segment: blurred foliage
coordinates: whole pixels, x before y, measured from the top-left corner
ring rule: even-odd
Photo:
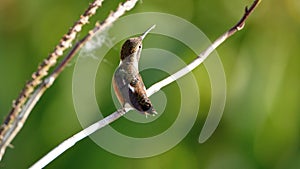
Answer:
[[[88,138],[83,140],[50,164],[47,168],[144,168],[209,168],[300,168],[300,148],[299,144],[300,128],[300,107],[299,103],[300,97],[299,59],[300,29],[300,5],[299,0],[277,0],[267,1],[263,0],[257,9],[249,19],[244,29],[225,42],[217,51],[222,60],[227,78],[227,85],[228,89],[226,107],[222,120],[213,136],[203,144],[198,143],[199,132],[203,125],[210,105],[210,86],[208,77],[202,65],[195,70],[201,94],[201,105],[198,118],[194,126],[186,138],[170,151],[154,157],[141,159],[133,159],[120,157],[105,151]],[[2,77],[0,88],[0,111],[2,119],[6,116],[10,109],[12,100],[17,96],[26,81],[37,66],[52,50],[60,38],[87,7],[90,1],[86,0],[77,1],[71,0],[45,0],[41,1],[27,0],[0,0],[0,77]],[[22,130],[12,143],[15,148],[8,148],[3,160],[0,164],[0,168],[26,168],[59,143],[81,129],[72,102],[72,80],[73,62],[62,74],[37,104]],[[144,0],[128,13],[151,11],[156,11],[174,14],[191,22],[201,29],[212,41],[230,27],[241,17],[245,5],[251,5],[251,0],[235,0],[231,1],[221,0]],[[117,6],[119,1],[106,1],[91,22],[103,19],[109,12]],[[96,90],[99,103],[107,113],[113,111],[112,101],[101,97],[101,93],[110,95],[110,92],[100,88]],[[120,128],[120,132],[125,132],[128,124],[128,130],[134,130],[133,134],[145,136],[142,130],[135,130],[134,124],[129,123],[122,119],[113,125]],[[171,124],[176,116],[166,113],[171,117],[163,117],[166,123],[162,120],[148,124],[159,131]],[[177,91],[176,84],[164,90],[166,94]],[[111,67],[116,67],[118,63],[118,58],[110,59]],[[109,88],[110,78],[113,72],[109,72],[104,80],[109,82],[105,86]],[[90,24],[80,35],[82,37],[94,24]],[[149,86],[158,79],[151,79],[145,83]],[[142,73],[147,80],[151,73],[146,71]],[[185,61],[191,61],[194,55],[186,56]],[[168,104],[167,109],[173,106]],[[103,83],[97,80],[97,84]]]

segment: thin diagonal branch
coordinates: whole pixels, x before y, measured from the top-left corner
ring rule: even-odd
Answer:
[[[55,148],[45,156],[29,168],[32,169],[37,169],[45,167],[47,165],[61,154],[74,145],[79,141],[83,139],[96,131],[108,125],[114,121],[121,117],[126,113],[128,113],[123,109],[119,109],[119,110],[111,114],[105,118],[93,124],[76,134],[69,138],[63,142],[58,146]]]
[[[255,0],[249,9],[246,6],[245,11],[245,12],[243,16],[238,23],[222,35],[216,40],[193,61],[188,65],[165,79],[151,86],[147,91],[147,95],[151,95],[156,92],[160,90],[163,87],[175,81],[188,73],[193,70],[202,63],[203,63],[208,56],[221,44],[227,39],[235,33],[240,30],[243,29],[246,20],[249,16],[254,10],[260,2],[262,0]]]
[[[72,42],[75,38],[78,32],[80,32],[83,25],[87,24],[90,17],[95,14],[97,9],[101,6],[103,0],[95,0],[89,7],[85,12],[69,31],[61,40],[59,45],[56,46],[55,50],[51,53],[47,59],[45,59],[36,72],[32,74],[32,79],[26,83],[26,85],[20,94],[17,100],[13,103],[13,107],[0,129],[0,161],[5,152],[6,148],[21,129],[31,111],[37,102],[43,94],[53,83],[58,76],[64,69],[69,62],[75,55],[84,44],[96,33],[102,31],[110,25],[121,16],[128,10],[132,9],[136,5],[137,0],[129,0],[119,6],[116,12],[111,12],[111,13],[104,22],[100,23],[102,24],[97,23],[94,29],[87,34],[89,35],[86,36],[75,45],[70,52],[53,72],[49,77],[42,81],[42,79],[48,74],[48,70],[57,62],[58,57],[62,55],[65,50],[70,47]],[[39,87],[36,89],[37,85]]]
[[[184,68],[163,80],[153,85],[147,90],[147,94],[149,97],[164,87],[185,75],[189,73],[198,66],[219,46],[227,39],[235,33],[243,28],[244,24],[248,17],[253,11],[257,6],[261,0],[255,0],[252,5],[249,9],[246,8],[245,12],[241,20],[237,24],[222,35],[216,40],[192,62]],[[100,120],[74,135],[60,144],[43,157],[33,165],[30,168],[32,169],[44,167],[52,161],[61,154],[81,140],[98,130],[106,126],[115,121],[127,113],[128,110],[123,109],[119,109],[105,118]]]

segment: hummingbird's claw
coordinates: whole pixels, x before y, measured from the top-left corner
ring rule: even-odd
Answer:
[[[151,111],[149,112],[145,112],[143,113],[147,116],[145,117],[148,118],[148,115],[156,116],[158,113],[155,111]]]
[[[124,107],[122,108],[117,110],[117,112],[121,114],[122,116],[126,113],[126,109]]]

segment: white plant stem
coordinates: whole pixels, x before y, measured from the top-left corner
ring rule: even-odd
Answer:
[[[190,72],[202,63],[203,63],[208,56],[219,46],[227,39],[235,33],[243,28],[246,20],[256,7],[259,4],[260,0],[255,0],[250,8],[246,8],[243,16],[239,22],[234,26],[222,35],[216,40],[204,51],[193,61],[188,65],[172,75],[159,82],[154,84],[147,90],[147,94],[149,97],[153,94],[157,92],[162,88],[182,77]],[[119,109],[117,111],[93,124],[76,134],[64,141],[52,150],[33,165],[29,168],[33,169],[42,168],[48,164],[61,154],[81,140],[98,130],[108,125],[124,115],[129,110]]]

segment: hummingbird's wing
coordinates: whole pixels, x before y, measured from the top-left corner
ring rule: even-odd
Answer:
[[[129,89],[129,98],[133,107],[139,111],[142,112],[147,112],[151,114],[155,114],[154,113],[154,112],[152,113],[152,104],[150,100],[147,96],[145,87],[141,77],[138,73],[131,81],[128,85]],[[150,113],[149,111],[150,109]]]
[[[126,105],[124,104],[126,103],[124,102],[129,100],[127,89],[128,87],[128,83],[126,79],[126,71],[121,67],[119,67],[114,74],[113,79],[113,87],[116,95],[118,99],[122,106]]]

